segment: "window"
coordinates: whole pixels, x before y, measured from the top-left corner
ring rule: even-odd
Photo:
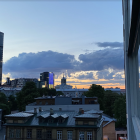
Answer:
[[[12,122],[17,123],[18,123],[18,120],[15,120]]]
[[[10,129],[9,132],[9,136],[10,138],[14,138],[14,129]]]
[[[16,129],[16,138],[21,138],[21,129]]]
[[[27,129],[27,138],[32,138],[32,130],[31,129]]]
[[[57,131],[57,140],[62,140],[62,131]]]
[[[43,130],[39,129],[37,131],[37,139],[41,139],[42,137],[42,131]]]
[[[92,132],[87,132],[87,140],[92,140]]]
[[[62,123],[63,121],[63,119],[58,119],[58,123]]]
[[[72,131],[67,131],[67,140],[72,140]]]
[[[52,139],[52,132],[51,131],[47,131],[47,139]]]
[[[84,121],[84,125],[88,125],[88,121]]]
[[[48,122],[49,123],[53,123],[53,119],[49,119]]]
[[[84,131],[80,131],[79,134],[79,140],[84,140]]]

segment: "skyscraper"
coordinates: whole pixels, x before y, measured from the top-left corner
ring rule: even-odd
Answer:
[[[2,83],[2,71],[3,57],[3,51],[4,37],[4,33],[0,32],[0,86]]]
[[[52,72],[42,72],[44,73],[40,73],[40,81],[42,82],[46,82],[45,85],[45,86],[49,88],[49,89],[54,88],[54,73]]]

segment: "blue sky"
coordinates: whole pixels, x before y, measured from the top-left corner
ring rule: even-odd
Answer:
[[[3,59],[5,63],[4,66],[4,74],[10,73],[12,78],[21,77],[28,77],[31,70],[36,72],[36,68],[34,67],[35,63],[30,68],[26,65],[31,65],[28,63],[26,63],[25,58],[32,59],[29,55],[36,55],[34,53],[43,52],[41,51],[47,52],[47,56],[49,50],[53,52],[57,52],[59,57],[65,53],[74,57],[71,61],[75,60],[73,61],[75,66],[79,60],[79,56],[87,54],[86,57],[89,57],[88,54],[101,50],[103,51],[110,47],[112,49],[112,45],[104,47],[99,46],[98,43],[109,42],[107,43],[116,42],[123,43],[123,28],[122,5],[122,1],[57,1],[44,1],[21,1],[19,2],[15,1],[9,2],[11,1],[0,1],[0,18],[1,16],[0,25],[0,31],[4,32],[4,54]],[[86,73],[88,71],[102,71],[99,69],[91,68],[84,70],[78,64],[78,68],[66,67],[62,67],[69,61],[65,58],[67,61],[59,66],[59,70],[56,71],[48,66],[42,68],[41,71],[53,70],[56,72],[57,78],[60,79],[62,71],[68,71],[68,75],[67,75],[69,79],[73,78],[74,82],[75,77],[70,76],[74,73],[78,73],[82,71]],[[53,57],[55,57],[57,53],[50,53],[53,55],[49,57],[38,57],[39,60],[47,63],[51,58],[51,64],[57,65],[55,59],[53,62]],[[26,72],[22,71],[22,74],[13,69],[18,66],[14,63],[18,62],[22,68],[23,67]],[[102,70],[105,70],[110,68],[118,72],[117,68],[111,65],[105,66]],[[18,55],[24,53],[24,61],[22,57],[18,57]],[[37,77],[39,70],[32,76]],[[123,47],[118,45],[119,49],[123,51]],[[10,68],[9,63],[14,65]],[[25,53],[30,53],[27,58],[27,56]],[[118,70],[122,72],[123,68]],[[12,59],[12,57],[16,57],[16,59]],[[92,64],[98,63],[97,61]],[[121,81],[123,85],[125,84]],[[28,62],[35,61],[33,60]],[[42,59],[46,58],[46,60]],[[12,60],[14,61],[12,64]],[[92,61],[92,59],[89,60]],[[27,67],[27,69],[24,68]],[[97,80],[100,81],[100,79]]]

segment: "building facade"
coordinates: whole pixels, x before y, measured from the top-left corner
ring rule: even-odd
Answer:
[[[10,82],[11,87],[23,88],[21,87],[25,86],[26,82],[31,82],[31,81],[35,83],[37,86],[38,80],[37,78],[20,78],[12,80]]]
[[[4,33],[0,32],[0,86],[2,83],[2,72],[3,58],[3,52],[4,38]]]
[[[40,73],[40,82],[44,82],[45,87],[50,88],[48,89],[54,88],[54,73],[52,72],[42,72],[44,73]]]
[[[10,95],[16,96],[16,93],[20,92],[22,88],[18,88],[6,87],[0,87],[0,92],[4,93],[8,98]]]
[[[16,113],[15,114],[5,115],[6,121],[6,125],[5,123],[6,129],[6,140],[17,140],[15,139],[22,140],[20,139],[25,140],[30,139],[35,140],[39,139],[44,140],[103,140],[103,131],[102,124],[103,126],[102,112],[97,112],[93,114],[88,113],[84,113],[84,110],[80,109],[79,108],[79,112],[71,111],[56,110],[50,109],[50,111],[43,111],[40,107],[38,111],[35,107],[33,111],[28,111]]]
[[[57,90],[70,89],[72,89],[72,86],[71,85],[67,85],[66,83],[66,79],[63,74],[63,78],[61,80],[61,85],[56,85],[55,88]]]

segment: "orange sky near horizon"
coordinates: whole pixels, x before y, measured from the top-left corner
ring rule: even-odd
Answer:
[[[108,83],[104,84],[100,83],[102,84],[98,84],[96,85],[100,85],[105,88],[112,88],[110,87],[116,88],[117,87],[121,89],[125,89],[125,85],[120,85],[122,84],[115,82],[117,83],[112,83],[109,81],[105,79],[95,80],[86,80],[72,79],[67,79],[67,84],[73,86],[74,89],[75,87],[75,86],[79,89],[84,89],[82,88],[86,89],[90,89],[89,88],[92,84],[93,83],[94,84],[96,84],[97,81],[101,81],[99,82],[104,81],[108,81]],[[55,79],[55,86],[58,85],[62,84],[61,83],[61,81],[60,83],[61,79]],[[87,82],[92,82],[91,84],[83,84],[82,82],[86,83]],[[75,83],[69,83],[69,81],[72,82],[70,81],[75,81]]]

